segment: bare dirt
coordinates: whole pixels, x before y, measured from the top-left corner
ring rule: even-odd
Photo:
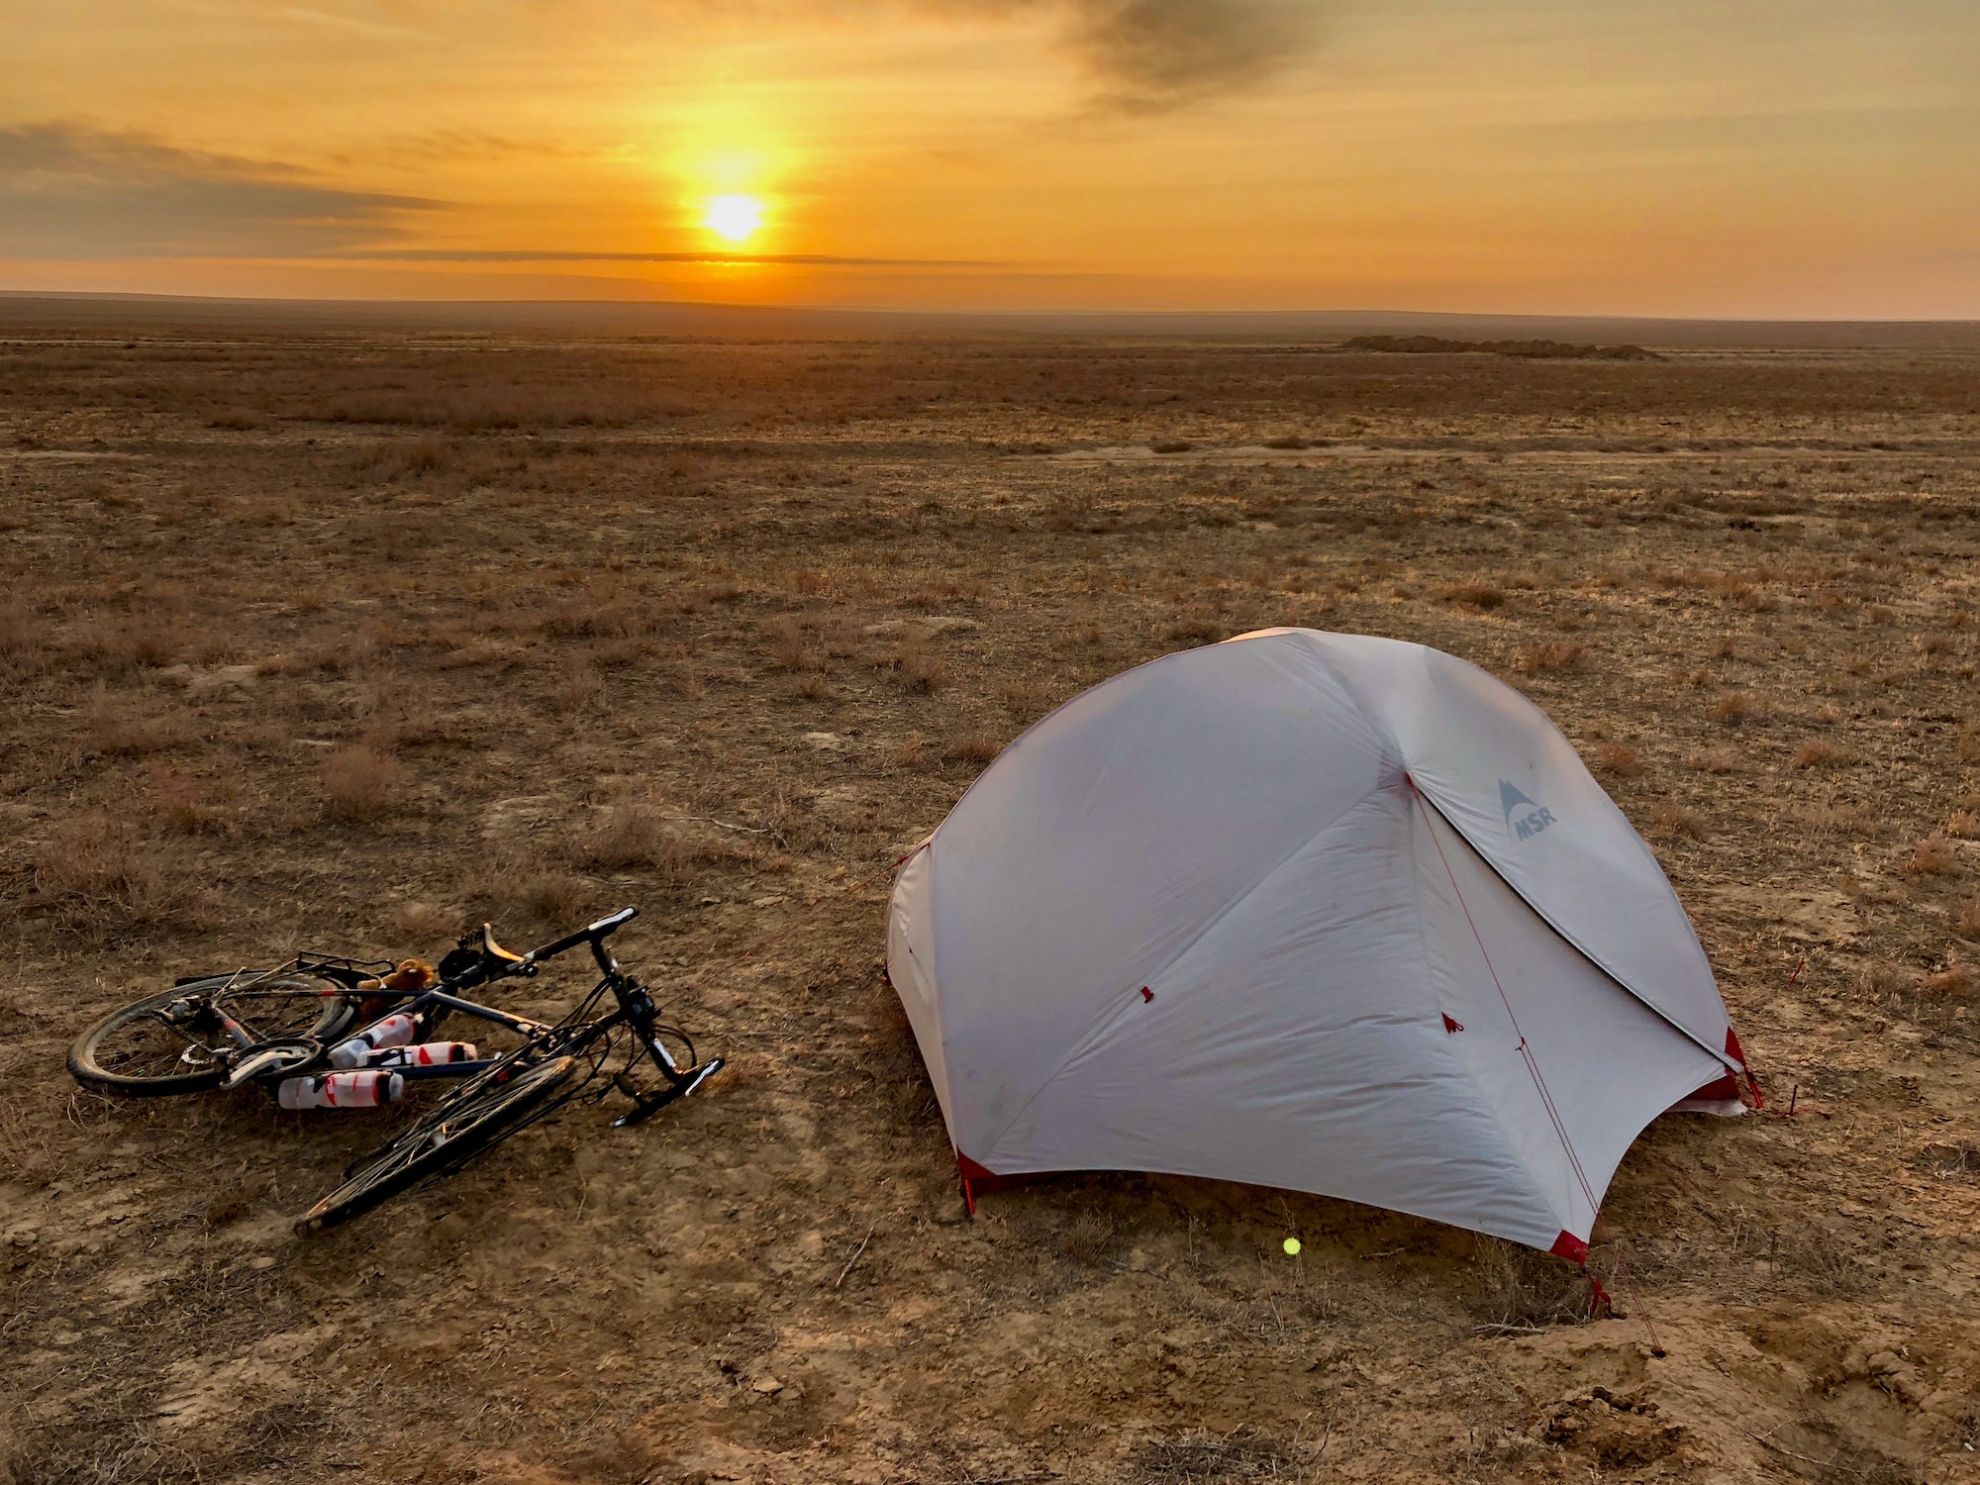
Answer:
[[[736,342],[102,322],[100,317],[0,341],[0,672],[5,694],[0,882],[12,963],[0,988],[0,1472],[17,1482],[384,1480],[893,1482],[1527,1479],[1953,1481],[1980,1470],[1980,1075],[1980,617],[1980,350],[1669,350],[1655,363],[1364,355],[1304,344],[1023,339]],[[1314,1196],[1129,1174],[1042,1181],[963,1214],[938,1110],[881,968],[887,862],[931,827],[1006,739],[1073,692],[1155,654],[1275,623],[1407,636],[1471,658],[1525,689],[1560,722],[1667,863],[1774,1103],[1797,1117],[1664,1118],[1635,1145],[1613,1184],[1593,1255],[1623,1314],[1585,1321],[1586,1283],[1564,1264],[1447,1228]],[[294,1238],[288,1223],[403,1115],[287,1115],[252,1093],[135,1105],[77,1092],[61,1053],[83,1023],[177,974],[280,959],[299,946],[432,955],[481,916],[521,943],[630,902],[623,955],[731,1073],[638,1132],[576,1107],[463,1172],[320,1240]],[[575,971],[535,982],[525,1001],[558,1007],[582,988]]]

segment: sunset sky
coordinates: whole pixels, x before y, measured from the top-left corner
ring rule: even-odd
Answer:
[[[1973,0],[824,0],[302,0],[0,0],[0,288],[386,298],[639,298],[959,308],[1348,308],[1805,317],[1980,317],[1980,4]]]

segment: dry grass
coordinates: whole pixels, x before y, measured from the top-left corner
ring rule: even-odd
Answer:
[[[324,810],[327,818],[343,824],[367,824],[379,821],[394,811],[402,799],[405,779],[402,767],[389,756],[369,746],[359,745],[338,749],[326,759],[323,771]]]
[[[1883,833],[1883,822],[1868,806],[1858,803],[1820,802],[1789,806],[1785,816],[1790,821],[1818,836],[1837,834],[1866,839],[1873,838]]]
[[[1469,1274],[1468,1306],[1480,1324],[1487,1327],[1516,1329],[1572,1323],[1587,1317],[1590,1295],[1586,1284],[1574,1270],[1549,1256],[1503,1240],[1478,1237]]]
[[[1108,1261],[1115,1247],[1117,1225],[1112,1217],[1100,1212],[1086,1212],[1077,1217],[1061,1239],[1061,1251],[1076,1263],[1090,1266]]]
[[[408,900],[396,904],[392,911],[392,925],[403,943],[414,946],[414,952],[420,952],[422,945],[428,950],[436,950],[462,933],[467,926],[461,914],[435,903],[418,900]]]
[[[1748,765],[1744,755],[1740,750],[1725,746],[1713,746],[1692,749],[1683,756],[1686,767],[1710,774],[1728,774],[1746,771]]]
[[[230,798],[231,791],[214,783],[192,778],[159,759],[147,771],[147,780],[157,820],[170,832],[182,835],[233,838],[240,834],[240,821]]]
[[[1557,673],[1579,669],[1587,654],[1587,645],[1577,642],[1555,640],[1534,644],[1522,650],[1516,665],[1521,672],[1527,674]]]
[[[1182,1485],[1206,1485],[1210,1482],[1297,1481],[1308,1478],[1308,1467],[1317,1451],[1310,1445],[1303,1448],[1289,1446],[1255,1428],[1242,1425],[1228,1432],[1215,1432],[1197,1427],[1176,1435],[1148,1440],[1137,1447],[1133,1456],[1133,1479],[1157,1485],[1172,1481]]]
[[[59,824],[35,865],[34,885],[43,902],[60,913],[66,923],[97,928],[115,937],[136,929],[172,933],[204,926],[198,910],[202,898],[184,861],[159,844],[143,839],[131,821],[105,809],[71,816]]]

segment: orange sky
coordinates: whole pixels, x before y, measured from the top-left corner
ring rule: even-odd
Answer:
[[[1980,317],[1980,3],[1970,0],[631,0],[0,0],[0,287],[328,297],[609,297],[934,307],[1348,308],[1815,317]],[[732,245],[703,225],[710,197],[760,201],[763,229]]]

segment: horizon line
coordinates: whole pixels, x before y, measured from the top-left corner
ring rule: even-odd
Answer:
[[[533,307],[546,308],[688,309],[745,314],[801,314],[891,316],[907,318],[962,317],[993,319],[1024,317],[1057,318],[1184,318],[1361,317],[1579,321],[1657,325],[1980,326],[1980,315],[1890,317],[1866,315],[1814,316],[1673,314],[1651,315],[1626,312],[1409,309],[1387,307],[1267,308],[942,307],[805,304],[743,304],[714,300],[576,297],[550,298],[405,298],[385,296],[333,296],[218,295],[116,290],[72,290],[0,287],[0,299],[21,300],[44,299],[228,305],[465,308]]]

